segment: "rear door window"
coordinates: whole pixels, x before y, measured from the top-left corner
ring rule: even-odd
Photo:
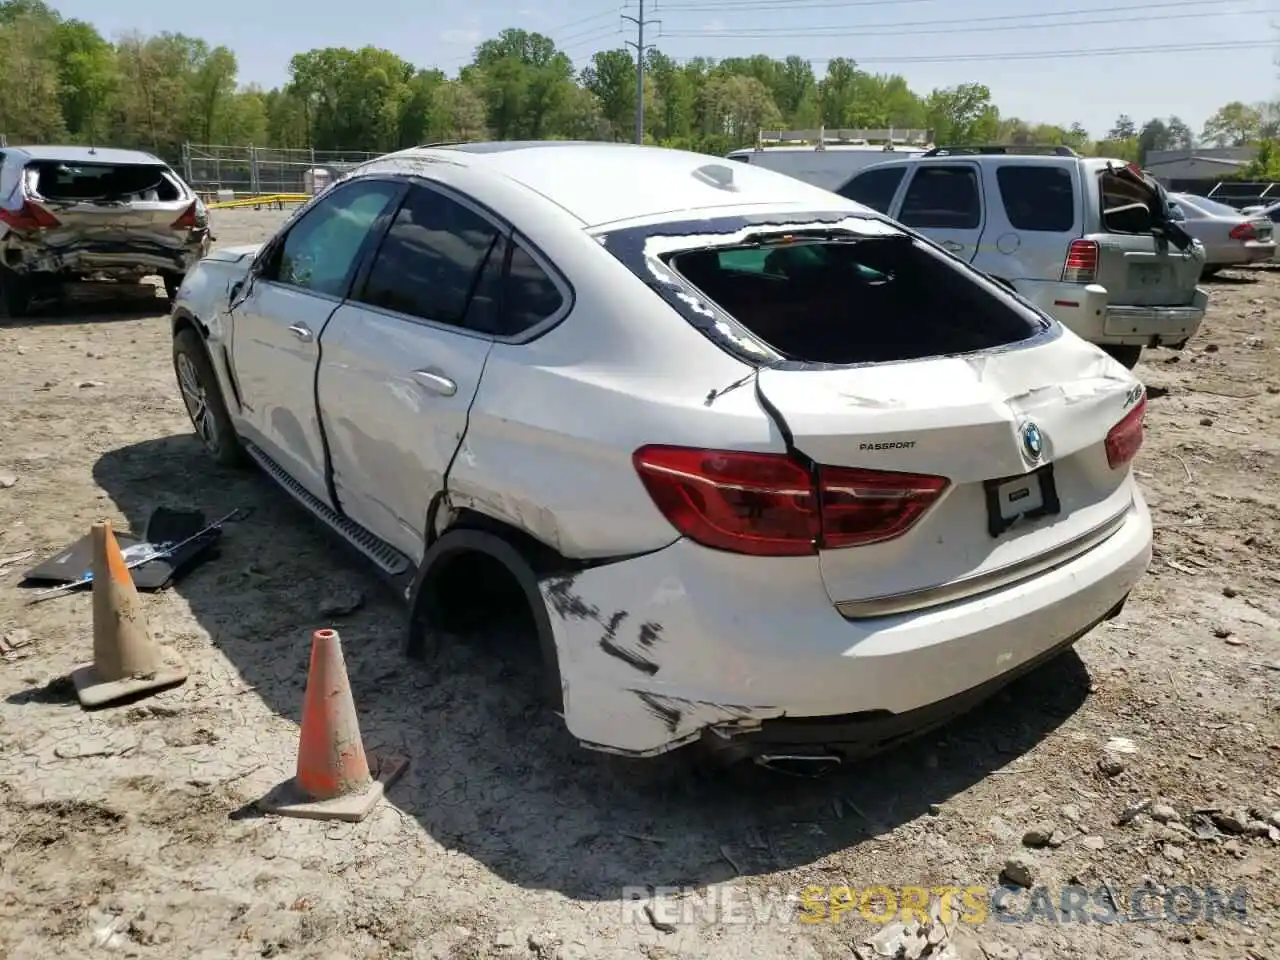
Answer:
[[[888,167],[883,169],[868,170],[855,176],[836,192],[847,199],[859,203],[883,214],[887,214],[900,183],[906,171],[906,167]]]
[[[501,337],[516,337],[560,313],[566,302],[565,292],[536,258],[519,240],[500,237],[490,255],[467,310],[466,326],[475,331]]]
[[[1071,172],[1060,166],[1022,164],[1000,166],[996,173],[997,184],[1009,223],[1018,231],[1063,233],[1072,230],[1076,217],[1076,200]]]
[[[499,229],[487,219],[456,200],[435,191],[414,186],[401,207],[380,246],[362,289],[354,299],[365,304],[421,319],[451,325],[462,325],[469,301],[484,266],[499,238]]]
[[[945,229],[960,230],[977,229],[981,222],[981,199],[975,167],[965,165],[950,166],[929,164],[919,166],[909,184],[898,219],[904,225],[918,229]]]

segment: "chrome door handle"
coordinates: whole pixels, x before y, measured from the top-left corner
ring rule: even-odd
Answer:
[[[422,386],[435,393],[445,397],[450,397],[455,395],[457,391],[457,384],[449,378],[429,370],[414,370],[411,375]]]
[[[294,334],[299,339],[305,342],[313,339],[313,332],[306,324],[301,323],[289,325],[288,330]]]
[[[965,249],[965,245],[955,241],[943,240],[940,245],[947,250],[954,253]]]

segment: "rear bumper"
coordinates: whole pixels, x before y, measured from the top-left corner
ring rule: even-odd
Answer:
[[[1247,265],[1269,261],[1275,257],[1276,245],[1274,241],[1252,241],[1244,243],[1233,243],[1217,245],[1208,249],[1207,254],[1206,266],[1217,267]]]
[[[209,252],[211,242],[206,231],[185,243],[166,244],[146,239],[113,241],[86,241],[57,246],[39,243],[12,235],[5,238],[2,252],[5,265],[17,273],[41,275],[76,274],[103,274],[113,277],[134,277],[158,273],[184,273]]]
[[[1006,682],[1015,672],[1075,640],[1120,604],[1150,565],[1152,532],[1147,507],[1138,493],[1114,533],[1086,553],[1016,585],[916,612],[851,621],[840,616],[823,586],[816,558],[753,558],[725,554],[682,541],[653,554],[543,582],[561,675],[566,726],[585,746],[636,756],[660,753],[706,735],[749,751],[794,735],[770,723],[776,735],[765,734],[765,722],[809,718],[889,725],[897,736],[964,708],[987,683]],[[884,736],[865,727],[872,740]],[[847,736],[832,728],[834,740]]]
[[[1191,303],[1183,306],[1134,306],[1110,304],[1107,288],[1097,284],[1076,284],[1056,282],[1020,281],[1015,284],[1020,292],[1065,327],[1091,343],[1102,345],[1126,345],[1145,346],[1180,345],[1196,334],[1203,320],[1208,305],[1208,292],[1198,287]]]
[[[1185,306],[1131,306],[1109,305],[1106,310],[1101,343],[1123,345],[1154,346],[1183,344],[1198,332],[1208,305],[1208,293],[1201,288],[1197,288],[1193,304]]]

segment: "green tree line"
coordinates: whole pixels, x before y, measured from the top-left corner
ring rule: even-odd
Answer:
[[[234,52],[182,34],[128,35],[111,42],[82,20],[65,19],[41,0],[0,0],[0,130],[10,142],[75,142],[141,148],[173,160],[184,142],[385,152],[426,142],[484,137],[630,140],[636,99],[636,64],[627,49],[600,50],[581,71],[548,36],[513,28],[479,44],[471,61],[452,77],[440,69],[419,67],[384,49],[317,48],[291,57],[288,83],[276,90],[240,84]],[[831,59],[820,77],[803,56],[676,60],[653,48],[646,53],[645,101],[648,141],[716,154],[753,142],[759,129],[866,128],[929,129],[938,143],[1067,144],[1078,150],[1140,160],[1148,151],[1202,143],[1225,146],[1274,140],[1280,133],[1280,103],[1225,105],[1196,134],[1176,115],[1139,124],[1125,114],[1096,142],[1079,122],[1062,127],[1002,115],[985,84],[974,82],[920,93],[901,75],[863,71],[852,58]]]

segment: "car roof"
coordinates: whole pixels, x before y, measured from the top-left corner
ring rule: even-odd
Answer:
[[[652,146],[579,141],[510,141],[418,147],[392,154],[360,168],[375,173],[384,160],[394,167],[405,160],[442,161],[511,180],[555,203],[589,227],[680,211],[721,207],[798,204],[813,209],[849,209],[850,203],[827,191],[779,173],[733,162],[722,157]]]
[[[158,157],[141,151],[122,149],[65,145],[17,145],[7,147],[0,151],[9,154],[25,154],[29,159],[37,161],[55,161],[72,163],[129,164],[153,164],[164,163]]]

